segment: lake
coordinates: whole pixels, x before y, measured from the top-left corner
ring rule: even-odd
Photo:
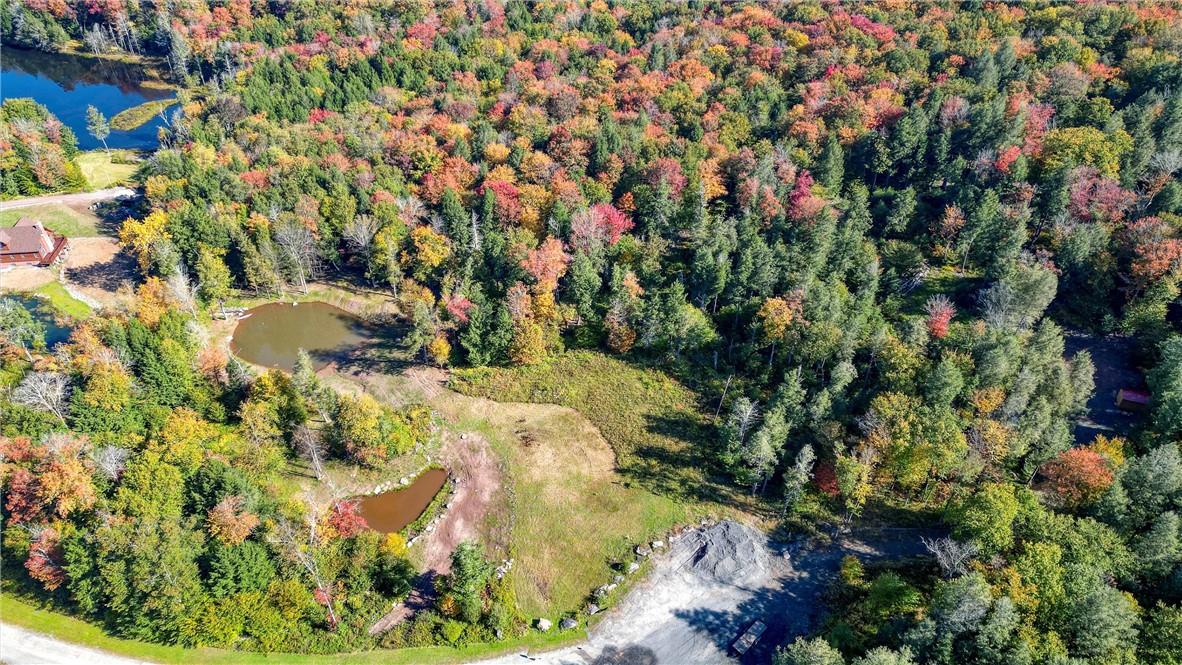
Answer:
[[[432,468],[427,470],[406,487],[359,498],[359,514],[365,518],[370,528],[381,533],[392,533],[399,532],[421,515],[444,485],[448,475],[446,471]]]
[[[272,303],[249,309],[238,323],[231,341],[231,349],[235,355],[254,364],[287,370],[293,370],[301,348],[307,351],[317,370],[333,362],[343,362],[363,356],[380,334],[380,328],[370,325],[346,311],[323,302],[305,302],[297,305],[289,303]]]
[[[86,150],[101,148],[103,144],[92,137],[87,130],[86,114],[88,105],[94,105],[109,119],[119,112],[146,102],[169,99],[175,96],[173,90],[147,87],[143,84],[147,78],[142,66],[93,58],[39,52],[4,46],[0,66],[0,97],[4,99],[30,97],[45,106],[77,135],[79,148]],[[158,146],[157,130],[163,124],[159,116],[131,131],[111,131],[106,144],[111,148],[151,150]]]

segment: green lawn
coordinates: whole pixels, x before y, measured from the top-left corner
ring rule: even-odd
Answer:
[[[462,662],[476,658],[495,655],[526,646],[533,648],[553,647],[582,638],[584,634],[578,631],[539,633],[533,631],[524,638],[512,643],[493,645],[475,645],[463,648],[433,647],[396,650],[378,650],[357,653],[328,655],[266,654],[207,648],[191,649],[126,640],[108,635],[98,626],[48,610],[39,608],[8,593],[0,595],[0,618],[5,622],[71,642],[124,656],[162,663],[175,663],[181,665],[198,662],[211,665],[289,664],[325,665],[340,664],[439,665]]]
[[[102,235],[98,230],[99,218],[90,212],[80,212],[66,205],[53,203],[19,208],[0,212],[0,226],[9,227],[13,225],[22,217],[28,217],[41,221],[48,229],[68,237],[93,237]]]
[[[108,188],[126,183],[135,172],[138,167],[136,163],[119,163],[119,162],[139,160],[135,151],[125,150],[112,150],[108,152],[100,149],[82,153],[77,156],[75,160],[91,188],[95,190]]]
[[[80,320],[87,318],[92,314],[92,308],[84,302],[76,299],[67,292],[60,282],[54,281],[36,289],[33,293],[46,297],[52,306],[60,313],[75,319]]]

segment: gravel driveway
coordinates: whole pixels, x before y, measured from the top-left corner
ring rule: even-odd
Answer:
[[[744,555],[733,570],[721,570],[703,550],[702,530],[694,530],[672,544],[668,553],[658,556],[651,575],[629,593],[591,633],[587,643],[540,654],[517,653],[486,661],[484,665],[508,665],[533,662],[549,665],[687,665],[738,662],[727,653],[733,640],[757,618],[769,626],[758,645],[742,659],[744,663],[768,663],[774,646],[815,629],[823,617],[822,595],[837,573],[841,559],[849,553],[867,561],[927,555],[920,537],[941,535],[930,529],[868,529],[842,536],[825,545],[795,547],[767,542],[759,532],[743,527],[763,551],[755,557]],[[733,550],[724,547],[723,555],[714,559],[725,559]],[[724,522],[705,530],[709,532],[731,523]]]

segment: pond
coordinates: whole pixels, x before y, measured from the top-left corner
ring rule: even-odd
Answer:
[[[102,144],[88,133],[86,117],[88,105],[93,105],[110,120],[116,113],[150,101],[174,98],[173,90],[145,86],[147,76],[143,68],[137,65],[92,58],[19,49],[5,46],[0,64],[0,97],[4,99],[30,97],[44,105],[77,135],[79,148],[86,150],[101,148]],[[157,132],[163,121],[156,117],[137,128],[127,131],[112,130],[106,142],[110,148],[152,150],[158,145]]]
[[[301,348],[310,355],[316,370],[335,362],[343,362],[357,357],[367,350],[378,336],[380,329],[341,309],[323,302],[271,303],[248,310],[236,326],[231,342],[231,348],[235,355],[253,364],[290,371],[294,368]]]
[[[65,324],[66,319],[61,318],[48,300],[32,296],[8,294],[2,297],[15,301],[29,311],[33,318],[44,326],[46,347],[51,349],[57,345],[68,340],[73,330],[71,326]]]
[[[445,470],[435,468],[427,470],[406,487],[374,495],[359,498],[359,512],[373,530],[383,533],[392,533],[400,531],[419,517],[427,508],[446,482],[448,474]]]

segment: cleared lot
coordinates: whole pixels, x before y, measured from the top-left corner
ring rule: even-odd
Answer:
[[[927,554],[920,537],[938,535],[931,531],[915,529],[870,529],[835,539],[831,544],[796,548],[768,542],[761,532],[726,520],[708,528],[689,531],[670,544],[668,553],[656,556],[650,576],[628,594],[592,632],[586,644],[539,654],[514,654],[486,662],[490,665],[536,662],[548,665],[700,665],[738,661],[727,654],[733,640],[756,618],[768,624],[768,631],[742,661],[747,663],[766,662],[774,645],[815,628],[825,612],[820,598],[836,574],[842,557],[853,554],[864,560],[905,558]]]

